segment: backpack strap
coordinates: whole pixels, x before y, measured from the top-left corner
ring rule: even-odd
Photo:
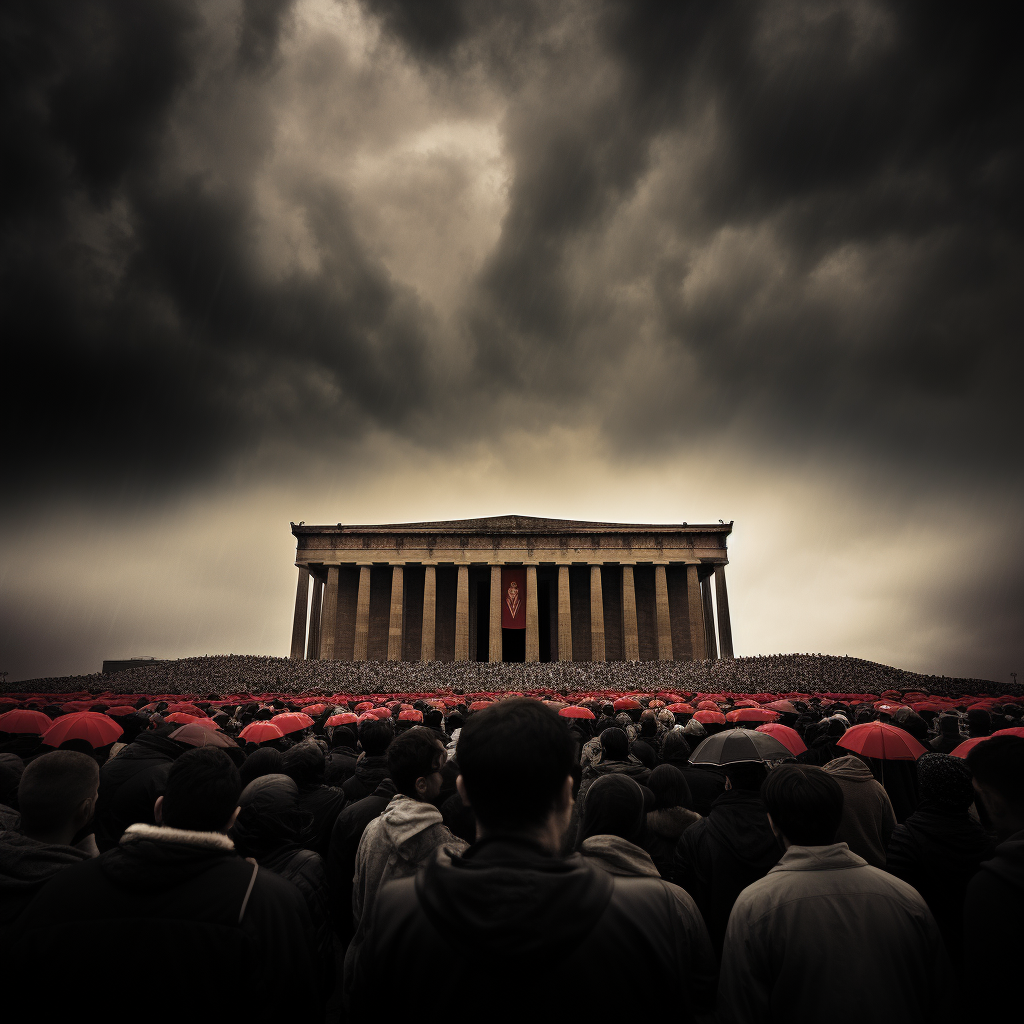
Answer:
[[[253,869],[250,881],[246,891],[245,896],[242,902],[238,919],[238,924],[241,925],[251,894],[258,872],[258,864],[253,860]]]

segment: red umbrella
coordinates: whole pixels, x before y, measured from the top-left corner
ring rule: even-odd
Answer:
[[[910,705],[913,710],[917,713],[924,711],[940,713],[948,709],[949,705],[932,700],[923,700],[915,702]]]
[[[713,701],[704,699],[697,704],[698,711],[703,711],[718,712],[719,710],[718,706]]]
[[[367,721],[377,721],[379,720],[378,716],[369,711],[367,711],[358,716],[358,721],[360,724]]]
[[[704,724],[727,724],[726,716],[720,712],[703,709],[698,711],[693,715],[693,719]]]
[[[678,702],[667,705],[666,710],[676,713],[687,713],[691,714],[694,712],[694,708],[686,702]]]
[[[797,731],[792,728],[775,722],[771,722],[756,727],[756,731],[766,733],[783,744],[795,756],[807,750],[806,746]]]
[[[359,713],[366,712],[373,708],[373,703],[370,701],[363,701],[356,704],[354,710]]]
[[[203,716],[195,714],[180,712],[174,712],[164,716],[166,721],[181,725],[185,725],[195,723]]]
[[[272,717],[270,721],[278,727],[284,734],[300,731],[315,724],[313,719],[308,715],[301,712],[283,712]]]
[[[177,702],[169,705],[166,711],[170,713],[181,713],[199,717],[203,716],[203,712],[198,707],[191,703],[187,702]]]
[[[595,716],[594,713],[585,707],[575,706],[569,706],[562,709],[558,712],[559,716],[569,718],[594,720]]]
[[[658,699],[650,701],[648,705],[649,709],[660,708],[665,707],[665,702]]]
[[[15,734],[33,734],[41,736],[52,726],[53,722],[45,713],[39,711],[24,709],[16,709],[0,714],[0,732]]]
[[[726,716],[727,722],[773,722],[778,718],[778,714],[774,711],[760,708],[745,707],[729,712]]]
[[[756,701],[745,698],[734,700],[733,704],[734,708],[756,708],[760,706]]]
[[[327,709],[327,705],[322,703],[310,705],[303,708],[303,711],[307,714],[316,716],[321,714]]]
[[[469,710],[474,712],[483,710],[491,705],[493,702],[489,700],[475,700],[469,706]]]
[[[239,735],[243,741],[259,744],[272,740],[282,738],[284,734],[277,724],[269,721],[258,721],[252,723],[244,728]]]
[[[170,739],[195,747],[204,746],[212,746],[227,749],[236,748],[237,744],[229,737],[222,733],[205,727],[198,723],[192,723],[181,727],[170,734]]]
[[[791,700],[785,699],[779,699],[763,705],[764,708],[782,713],[798,714],[799,712],[795,705]]]
[[[79,712],[65,715],[55,721],[43,735],[43,741],[47,746],[57,747],[64,742],[71,739],[84,739],[95,748],[102,747],[114,742],[123,732],[122,727],[113,719],[102,713],[90,712]]]
[[[994,736],[1007,735],[1012,735],[1020,737],[1024,737],[1024,727],[1014,727],[1006,729],[1000,730],[993,733],[989,736],[970,738],[959,745],[951,752],[954,757],[966,758],[970,751],[977,745]]]
[[[386,707],[378,707],[372,709],[367,713],[380,720],[390,718],[391,716],[391,710]]]
[[[128,705],[120,705],[108,708],[106,714],[113,717],[122,717],[136,713],[136,708]]]
[[[358,716],[350,712],[346,712],[331,716],[326,721],[326,726],[331,727],[352,725],[357,723],[359,719]]]
[[[398,718],[400,721],[405,721],[422,722],[423,718],[422,714],[419,710],[411,709],[400,711]]]
[[[635,698],[624,696],[613,701],[613,707],[615,711],[635,710],[641,708],[641,704]]]
[[[903,730],[889,724],[878,722],[871,722],[850,727],[836,742],[837,745],[856,753],[885,760],[915,760],[928,751],[916,739]]]

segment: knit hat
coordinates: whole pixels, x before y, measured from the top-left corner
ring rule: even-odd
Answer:
[[[938,810],[950,813],[965,813],[975,799],[971,770],[964,759],[941,753],[926,753],[917,760],[917,773],[923,801]]]
[[[642,837],[645,820],[645,803],[642,789],[634,779],[620,774],[609,774],[596,779],[586,793],[578,836],[577,847],[586,839],[595,835],[615,835],[634,843]]]

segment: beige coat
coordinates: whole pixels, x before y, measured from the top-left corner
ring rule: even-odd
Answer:
[[[896,822],[891,802],[883,786],[875,779],[867,766],[857,756],[847,755],[828,762],[824,768],[842,788],[844,799],[843,816],[836,837],[836,842],[845,842],[853,852],[875,867],[886,868],[886,853]]]

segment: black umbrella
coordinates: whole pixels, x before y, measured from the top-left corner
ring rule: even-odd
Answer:
[[[691,755],[690,762],[694,764],[725,765],[740,762],[758,762],[771,761],[791,757],[791,752],[781,743],[769,735],[752,730],[738,728],[723,731],[707,738],[698,745]]]

